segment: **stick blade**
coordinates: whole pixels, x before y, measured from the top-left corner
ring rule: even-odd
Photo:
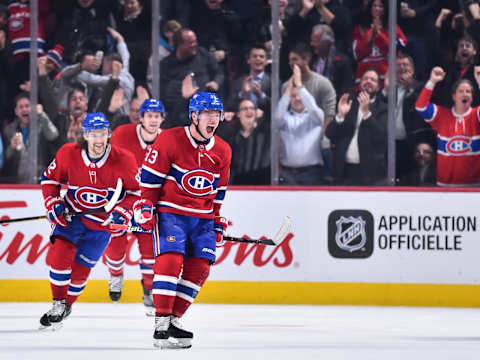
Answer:
[[[278,245],[284,241],[287,236],[291,231],[291,219],[289,216],[285,216],[283,223],[281,227],[275,236],[272,240],[275,245]]]
[[[123,188],[123,182],[121,178],[118,178],[116,186],[114,193],[112,197],[104,207],[106,213],[110,212],[115,206],[119,199],[121,195]]]

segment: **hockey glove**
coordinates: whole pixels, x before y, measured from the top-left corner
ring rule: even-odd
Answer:
[[[136,201],[133,205],[134,220],[143,228],[147,230],[152,230],[154,225],[153,212],[153,205],[151,201],[146,199],[142,199]]]
[[[215,216],[214,219],[214,230],[216,234],[216,246],[219,247],[223,246],[225,243],[225,239],[224,241],[223,236],[228,226],[228,222],[226,218],[219,216]]]
[[[118,205],[116,205],[111,212],[104,222],[103,221],[102,226],[106,226],[110,224],[123,225],[127,225],[129,224],[131,219],[132,219],[133,214],[132,210],[130,210]]]
[[[55,196],[50,196],[45,199],[45,206],[47,210],[47,215],[48,219],[52,224],[61,226],[66,227],[67,225],[67,221],[65,217],[67,210],[64,202],[62,198],[58,196],[54,197]]]

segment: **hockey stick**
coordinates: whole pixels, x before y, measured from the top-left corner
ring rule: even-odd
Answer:
[[[224,241],[228,241],[246,243],[253,243],[263,245],[272,245],[276,246],[282,243],[291,231],[291,219],[287,215],[284,219],[283,223],[276,235],[271,239],[251,239],[231,236],[227,235],[223,236]],[[128,232],[151,233],[148,231],[139,226],[133,226],[121,224],[110,224],[110,229],[115,230],[123,230]]]
[[[110,200],[105,205],[100,208],[89,210],[82,211],[78,212],[69,212],[65,214],[65,217],[78,216],[90,215],[91,214],[106,213],[110,212],[116,204],[122,193],[123,183],[121,178],[118,178],[116,187],[114,192]],[[46,214],[41,216],[28,217],[11,219],[0,220],[0,224],[4,224],[18,222],[46,219],[47,218]]]
[[[264,245],[272,245],[276,246],[282,243],[286,238],[291,230],[291,220],[289,216],[285,216],[284,220],[280,228],[275,236],[271,239],[249,239],[238,237],[233,237],[228,235],[224,235],[223,238],[226,241],[240,242],[247,243],[252,243]]]

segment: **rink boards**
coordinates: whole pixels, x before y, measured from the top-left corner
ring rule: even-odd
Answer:
[[[228,193],[221,213],[232,222],[229,234],[254,238],[274,236],[286,214],[292,218],[292,231],[284,242],[278,247],[231,243],[217,250],[217,263],[212,268],[209,280],[196,300],[207,303],[252,303],[455,306],[480,307],[480,266],[478,261],[480,254],[480,221],[476,204],[480,203],[480,194],[474,189],[451,190],[447,189],[384,189],[312,188],[277,188],[230,189]],[[49,301],[50,295],[45,257],[49,245],[48,238],[51,229],[45,220],[14,223],[0,227],[0,301]],[[0,187],[0,217],[17,218],[44,214],[43,201],[39,187]],[[139,256],[135,240],[131,236],[126,259],[126,283],[122,301],[135,302],[141,299],[138,263]],[[108,273],[105,264],[97,264],[80,301],[108,301],[107,283]]]

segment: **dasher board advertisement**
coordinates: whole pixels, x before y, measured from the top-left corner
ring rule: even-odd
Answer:
[[[475,191],[382,191],[338,190],[276,188],[272,190],[230,189],[221,212],[232,223],[227,232],[233,235],[254,238],[272,238],[287,214],[292,220],[292,231],[279,247],[228,242],[224,247],[217,250],[217,262],[212,269],[209,280],[267,282],[325,282],[478,284],[480,276],[478,261],[480,247],[478,207],[480,194]],[[0,226],[0,279],[48,279],[48,270],[45,261],[49,245],[50,225],[45,219]],[[40,188],[0,188],[0,217],[18,218],[45,214]],[[125,279],[140,279],[138,265],[139,255],[135,238],[131,235],[127,251]],[[109,279],[106,265],[98,264],[92,273],[91,279]]]

